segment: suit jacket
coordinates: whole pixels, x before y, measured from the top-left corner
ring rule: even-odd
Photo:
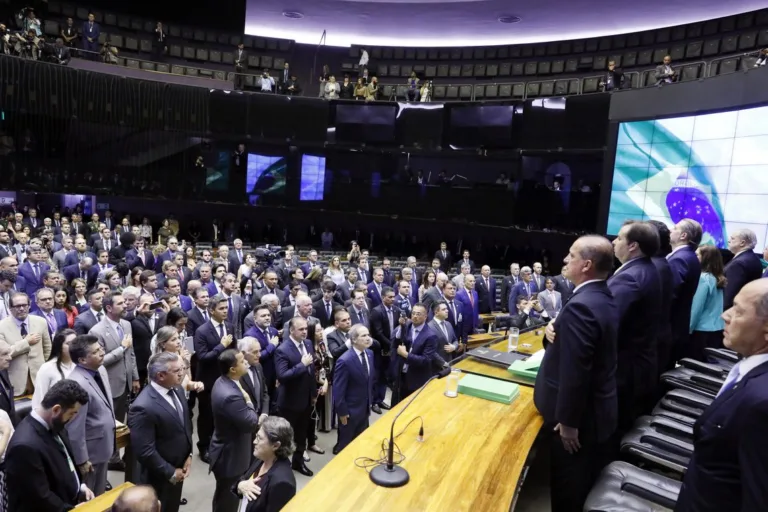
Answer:
[[[655,389],[658,375],[657,364],[657,320],[661,314],[661,288],[658,273],[650,258],[640,257],[625,263],[607,282],[619,315],[619,328],[617,352],[618,356],[618,364],[616,376],[620,400],[633,397],[643,397]]]
[[[10,256],[15,256],[15,252],[11,246],[6,246],[0,245],[0,259],[3,259]]]
[[[562,308],[563,302],[560,292],[554,291],[550,292],[546,290],[539,293],[537,297],[541,306],[542,306],[550,318],[555,318]]]
[[[452,326],[448,321],[443,322],[445,327],[446,333],[438,326],[438,323],[434,318],[427,324],[437,337],[437,348],[433,360],[435,373],[439,372],[453,357],[454,351],[452,354],[445,351],[445,345],[453,345],[455,349],[458,349],[459,342]]]
[[[337,294],[343,303],[351,299],[351,292],[354,288],[353,285],[350,285],[349,281],[345,279],[345,281],[337,286]]]
[[[333,309],[338,306],[335,302],[331,301],[330,306],[330,317],[328,314],[325,301],[322,299],[313,303],[313,311],[312,316],[318,318],[320,323],[323,328],[326,328],[334,324],[333,315]]]
[[[54,316],[55,324],[55,329],[52,333],[49,326],[48,330],[51,341],[59,330],[69,327],[68,326],[68,321],[66,313],[63,310],[53,309],[52,312]],[[47,322],[46,318],[44,316],[42,311],[38,309],[30,314],[41,318]]]
[[[701,271],[701,266],[694,249],[690,246],[686,246],[666,256],[671,270],[673,282],[672,291],[671,316],[671,328],[675,354],[672,356],[676,359],[684,355],[688,342],[689,336],[690,320],[693,298],[699,282]]]
[[[358,281],[364,282],[364,283],[368,284],[372,282],[372,270],[370,270],[370,264],[368,269],[364,269],[358,266],[356,268],[358,276]]]
[[[393,333],[389,321],[385,306],[383,304],[376,307],[371,311],[370,318],[370,331],[371,337],[375,339],[379,344],[383,352],[390,352],[392,347],[393,337]],[[392,305],[392,325],[396,331],[399,324],[400,313],[400,309]]]
[[[109,251],[121,244],[113,238],[109,240],[109,248],[104,239],[100,237],[99,239],[94,242],[93,247],[95,252],[99,252],[104,250]]]
[[[334,403],[336,414],[340,416],[349,416],[356,421],[364,418],[368,418],[373,401],[372,396],[374,375],[375,377],[373,353],[367,348],[364,352],[368,365],[368,372],[366,373],[362,363],[355,350],[348,350],[336,361],[334,369]]]
[[[351,319],[351,325],[362,324],[369,328],[370,328],[370,310],[362,309],[361,311],[361,315],[359,315],[354,305],[350,305],[347,309]]]
[[[675,511],[680,512],[753,511],[768,510],[768,489],[764,484],[768,476],[765,463],[767,459],[766,445],[763,441],[766,421],[768,417],[768,363],[764,362],[747,373],[733,388],[721,393],[699,417],[694,426],[694,451],[684,478]]]
[[[260,303],[262,296],[269,294],[275,294],[278,298],[280,304],[282,304],[285,298],[285,295],[283,291],[277,287],[271,292],[265,285],[264,287],[254,293],[254,298],[252,302],[252,305],[256,303],[257,299]]]
[[[540,291],[532,278],[527,284],[523,279],[521,279],[515,286],[511,288],[509,296],[507,299],[508,307],[508,311],[511,313],[517,311],[517,307],[516,303],[518,295],[525,295],[529,297],[536,297]]]
[[[88,250],[81,254],[74,250],[69,253],[65,259],[65,266],[69,266],[78,264],[82,258],[88,257],[91,258],[94,263],[97,261],[96,255]]]
[[[276,376],[280,383],[281,391],[278,395],[277,404],[279,408],[294,411],[303,411],[309,409],[312,400],[316,395],[317,388],[314,363],[306,367],[301,361],[301,353],[290,338],[281,343],[275,352],[275,360]],[[314,357],[314,346],[309,340],[303,340],[306,352]]]
[[[405,374],[405,380],[407,387],[411,390],[419,388],[432,376],[434,355],[437,351],[438,340],[437,336],[425,322],[415,340],[412,339],[413,323],[409,322],[401,328],[400,337],[396,338],[393,352],[391,369],[398,380],[403,368],[404,364],[408,363],[408,370]],[[397,348],[403,344],[409,351],[408,357],[404,358],[396,354]]]
[[[187,312],[188,318],[186,329],[187,336],[194,336],[197,329],[206,322],[205,318],[196,306],[194,306]]]
[[[139,377],[137,367],[135,353],[133,346],[127,349],[122,348],[122,337],[111,325],[105,314],[101,321],[90,330],[90,334],[98,336],[105,351],[103,366],[106,370],[109,377],[109,381],[113,394],[112,398],[116,398],[121,396],[130,389],[132,381],[138,381]],[[132,335],[131,323],[125,320],[119,320],[124,336]]]
[[[63,449],[48,429],[31,416],[27,416],[18,425],[7,447],[5,465],[6,485],[9,501],[9,510],[16,512],[36,512],[40,511],[63,512],[70,510],[80,501],[80,491],[77,479],[69,467],[67,455],[74,461],[74,452],[65,428],[58,434],[64,445]]]
[[[438,259],[440,262],[440,270],[446,273],[450,270],[452,257],[450,250],[443,251],[439,250],[435,252],[433,259]]]
[[[461,274],[461,267],[465,262],[464,258],[460,259],[456,262],[456,272],[457,274]],[[475,264],[473,260],[469,259],[468,263],[470,267],[470,272],[471,274],[475,274],[476,269]]]
[[[19,265],[18,274],[24,278],[26,282],[26,286],[24,292],[29,296],[31,301],[34,301],[34,293],[43,286],[43,276],[50,268],[50,266],[44,263],[39,263],[39,273],[37,277],[35,274],[32,265],[29,261],[25,261],[23,264]]]
[[[660,316],[657,322],[657,331],[658,341],[657,345],[658,355],[658,368],[659,372],[665,371],[669,368],[666,367],[672,341],[671,328],[671,309],[673,297],[673,276],[669,263],[665,257],[658,256],[651,258],[659,276],[662,296],[660,306]]]
[[[175,407],[182,407],[182,417],[153,386],[149,385],[143,389],[132,403],[128,415],[127,423],[130,429],[131,443],[141,468],[140,482],[152,484],[168,482],[177,468],[182,468],[186,460],[192,452],[192,425],[186,400],[183,392],[179,387],[172,390],[176,396]]]
[[[248,503],[246,512],[275,512],[283,509],[296,493],[296,483],[292,468],[290,459],[277,459],[273,465],[261,478],[258,483],[262,491],[255,500]],[[249,479],[258,472],[263,462],[254,458],[250,465],[232,489],[233,493],[237,494],[237,483]]]
[[[0,388],[0,409],[4,410],[8,415],[14,427],[16,427],[19,421],[15,408],[14,393],[7,370],[2,370],[0,373],[0,382],[2,382],[2,386]]]
[[[339,330],[335,329],[326,335],[327,348],[334,360],[338,360],[348,349],[346,345],[347,336]]]
[[[545,425],[550,428],[558,423],[577,428],[581,439],[586,437],[603,441],[608,439],[615,431],[618,419],[618,404],[615,375],[617,362],[617,340],[619,317],[612,295],[605,281],[586,284],[565,304],[554,325],[557,335],[557,342],[553,344],[545,343],[546,352],[537,376],[534,392],[534,403],[544,419]]]
[[[274,354],[277,347],[269,342],[272,338],[278,336],[278,331],[273,327],[268,327],[268,336],[259,328],[254,326],[247,331],[244,336],[250,336],[254,337],[259,341],[261,348],[260,364],[265,378],[271,389],[275,382],[276,376]]]
[[[382,303],[382,298],[379,292],[375,282],[371,282],[367,288],[367,297],[370,301],[372,306],[374,308]],[[382,283],[381,285],[382,289],[385,285]]]
[[[462,289],[457,292],[456,297],[456,304],[458,311],[462,317],[462,335],[463,339],[474,333],[477,328],[480,324],[479,319],[479,300],[476,292],[472,289],[472,299],[470,302],[470,296],[466,289]]]
[[[269,402],[270,400],[267,383],[261,364],[249,368],[249,374],[241,377],[240,382],[244,390],[248,393],[257,415],[265,414],[269,414]],[[251,372],[253,368],[257,376],[254,382]]]
[[[78,335],[88,334],[93,327],[98,323],[95,312],[89,308],[79,313],[75,320],[74,328]],[[100,314],[104,317],[103,310]]]
[[[135,356],[137,369],[147,370],[148,361],[151,356],[151,340],[158,330],[165,325],[166,313],[161,313],[155,313],[154,328],[151,328],[149,319],[143,315],[136,315],[130,321],[133,339],[133,349]]]
[[[424,294],[422,298],[421,302],[427,309],[428,314],[431,319],[432,313],[432,307],[434,303],[445,299],[441,291],[435,286],[428,289]]]
[[[490,277],[488,278],[489,282],[489,287],[486,287],[485,279],[481,276],[476,279],[475,290],[477,294],[479,302],[479,312],[482,314],[491,312],[495,309],[496,297],[496,282],[494,278]]]
[[[733,300],[744,285],[751,281],[761,278],[763,271],[759,256],[750,249],[736,256],[726,265],[724,270],[727,281],[726,286],[724,291],[723,302],[724,311],[730,309],[733,304]]]
[[[51,350],[51,343],[47,323],[44,319],[30,314],[27,318],[28,334],[39,333],[43,339],[34,345],[30,345],[22,339],[20,330],[12,315],[0,321],[0,339],[11,345],[12,351],[11,355],[12,359],[8,372],[9,377],[16,396],[22,395],[26,389],[28,378],[34,383],[39,369],[45,361],[49,358]]]
[[[290,335],[290,330],[289,326],[290,322],[290,319],[294,318],[295,306],[294,307],[286,308],[283,311],[284,313],[282,318],[287,319],[283,324],[282,328],[283,336],[284,341],[288,339]],[[308,323],[319,323],[318,319],[310,315],[306,319]]]
[[[66,256],[71,252],[64,249],[61,249],[54,252],[52,259],[53,263],[59,271],[62,271],[65,265]],[[0,248],[0,259],[2,259],[2,248]]]
[[[222,376],[217,379],[211,391],[211,400],[214,426],[214,430],[209,449],[210,463],[210,471],[213,471],[217,478],[233,478],[242,474],[248,467],[251,461],[253,434],[257,431],[259,417],[252,404],[247,403],[241,390],[236,383],[227,377]]]
[[[194,343],[195,353],[198,359],[197,374],[197,380],[203,382],[205,386],[205,390],[212,390],[214,384],[221,374],[218,364],[218,356],[226,349],[221,343],[221,337],[211,321],[209,320],[197,329],[194,335]],[[225,333],[234,335],[233,326],[225,321]],[[234,346],[230,344],[232,348],[236,348],[236,340],[233,339]]]
[[[67,283],[71,283],[73,279],[82,277],[81,270],[79,264],[75,263],[74,265],[69,265],[63,268],[61,271]],[[95,286],[99,274],[98,269],[93,265],[86,273],[86,286],[88,290]]]
[[[537,288],[539,291],[543,291],[545,288],[546,276],[537,274],[535,272],[531,274],[531,282],[535,283]]]
[[[143,263],[136,249],[133,248],[126,251],[125,255],[126,263],[130,269],[140,266],[146,269],[155,269],[155,257],[151,250],[143,249],[145,263]]]
[[[76,366],[68,378],[78,383],[88,393],[89,399],[88,403],[82,406],[78,412],[66,426],[67,431],[71,440],[74,454],[74,464],[79,465],[89,461],[93,464],[107,463],[115,449],[115,417],[112,398],[113,391],[104,365],[99,368],[98,372],[104,385],[106,396],[90,372],[82,367]]]
[[[511,292],[511,290],[520,280],[519,276],[515,277],[515,276],[510,275],[505,277],[502,281],[501,290],[501,301],[502,311],[507,312],[508,310],[508,298]]]
[[[656,67],[654,73],[654,77],[656,81],[656,85],[658,85],[667,79],[668,79],[672,82],[676,82],[678,80],[679,74],[677,74],[670,76],[665,75],[666,69],[666,65],[661,64]]]
[[[567,302],[573,292],[574,287],[573,283],[568,280],[561,274],[552,278],[554,282],[555,288],[554,286],[555,291],[559,292],[561,296],[563,303]]]

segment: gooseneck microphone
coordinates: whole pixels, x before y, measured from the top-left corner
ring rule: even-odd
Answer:
[[[451,373],[451,368],[448,367],[443,369],[437,374],[428,379],[413,395],[405,406],[400,410],[392,421],[387,456],[387,462],[379,464],[370,471],[370,478],[373,483],[379,486],[391,488],[401,487],[409,482],[409,474],[405,469],[398,465],[394,465],[394,427],[397,420],[400,416],[426,387],[432,380],[444,378]]]

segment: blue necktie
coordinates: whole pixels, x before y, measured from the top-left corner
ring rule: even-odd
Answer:
[[[224,336],[224,328],[223,324],[220,324],[218,328],[219,334],[219,335],[222,339]]]

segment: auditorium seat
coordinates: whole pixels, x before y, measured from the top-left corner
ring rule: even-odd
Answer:
[[[700,394],[690,391],[679,389],[673,389],[668,392],[657,404],[652,413],[653,416],[665,416],[685,424],[692,426],[695,421],[712,402],[713,400]]]
[[[635,512],[672,510],[676,503],[681,487],[681,482],[649,471],[644,470],[623,461],[615,461],[604,468],[588,496],[583,507],[584,512],[606,512],[610,511]]]
[[[692,443],[693,437],[693,428],[665,417],[643,416],[636,421],[631,429],[623,437],[620,444],[620,452],[659,468],[683,474],[688,465],[694,448]]]
[[[683,389],[699,393],[707,397],[714,398],[719,390],[722,386],[724,379],[719,379],[682,366],[663,373],[660,380],[668,387],[675,389]]]
[[[141,39],[139,42],[139,48],[142,52],[147,53],[151,53],[152,51],[152,41],[148,39]]]

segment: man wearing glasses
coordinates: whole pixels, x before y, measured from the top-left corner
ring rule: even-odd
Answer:
[[[13,293],[9,299],[11,315],[0,322],[0,340],[4,341],[12,347],[12,359],[8,372],[15,397],[30,394],[34,391],[33,385],[40,367],[49,358],[51,350],[51,339],[47,322],[43,318],[30,315],[30,298],[24,293]]]

